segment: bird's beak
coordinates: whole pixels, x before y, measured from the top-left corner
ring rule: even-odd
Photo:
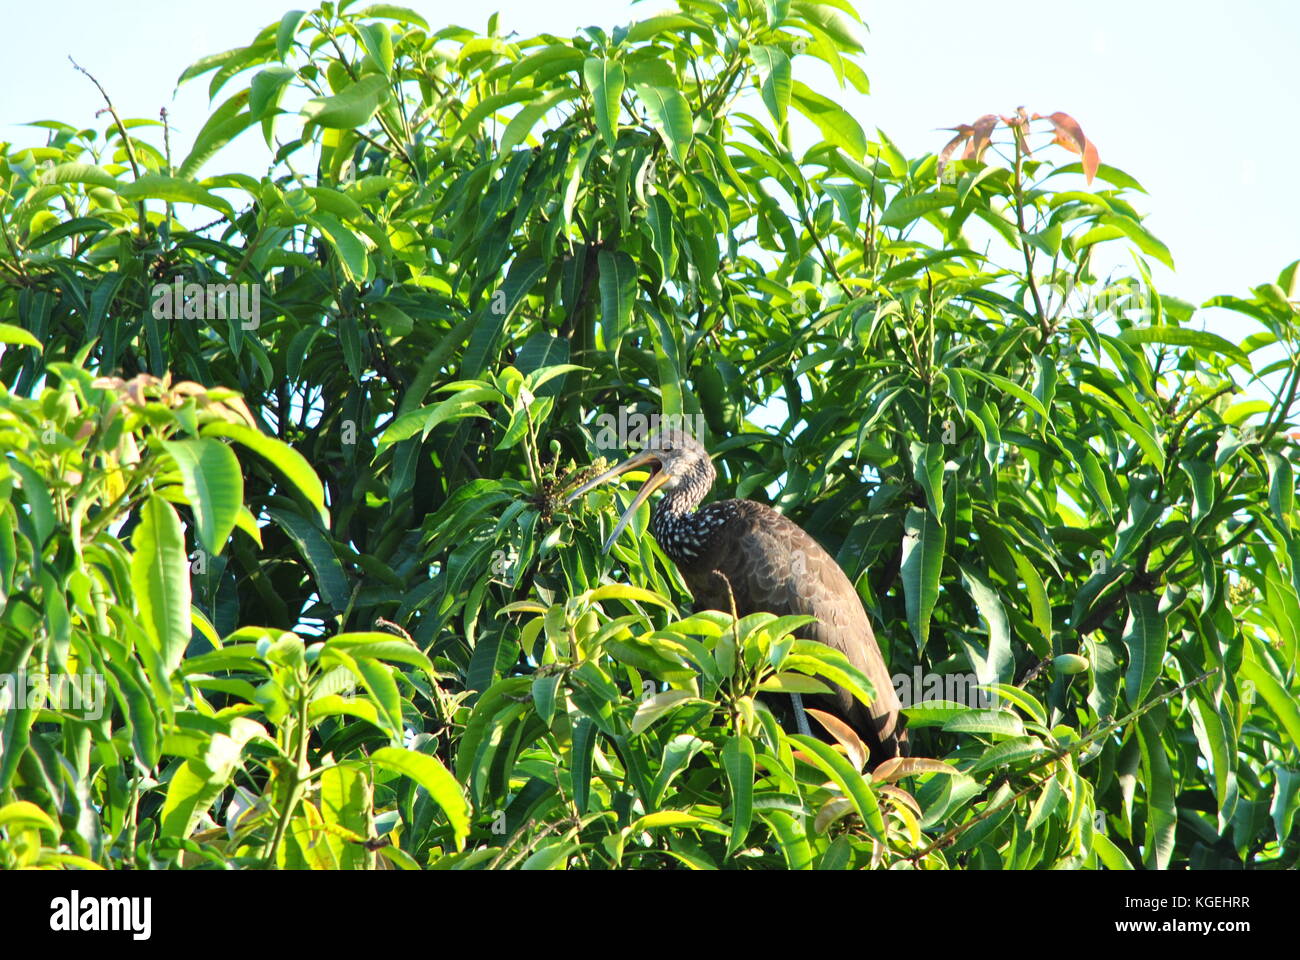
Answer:
[[[603,483],[621,474],[639,467],[651,465],[655,468],[622,515],[602,548],[603,552],[608,552],[627,526],[640,507],[650,496],[657,489],[669,479],[669,475],[662,470],[659,458],[652,453],[642,451],[585,483],[566,497],[565,504],[569,503]]]

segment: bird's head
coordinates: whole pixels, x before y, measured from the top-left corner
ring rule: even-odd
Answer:
[[[599,485],[624,473],[638,468],[647,469],[650,475],[619,520],[603,548],[606,552],[618,538],[642,504],[659,488],[671,491],[689,492],[693,501],[698,502],[712,485],[715,475],[711,460],[703,445],[691,435],[678,429],[663,429],[649,436],[641,451],[585,483],[567,496],[566,503],[571,502]]]

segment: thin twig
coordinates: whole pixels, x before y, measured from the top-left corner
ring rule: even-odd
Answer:
[[[76,70],[88,77],[97,88],[102,96],[122,138],[125,151],[133,172],[135,179],[139,180],[141,176],[140,168],[129,135],[108,94],[96,78],[81,66],[69,55],[68,59]],[[147,220],[144,200],[139,200],[136,205],[138,213],[141,240],[147,235]]]

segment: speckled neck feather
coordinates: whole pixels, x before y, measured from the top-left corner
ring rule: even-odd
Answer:
[[[727,519],[726,503],[713,504],[700,510],[695,510],[712,487],[716,474],[708,455],[704,453],[692,462],[688,471],[672,488],[667,489],[652,511],[651,532],[666,555],[675,562],[696,559],[705,547],[713,534]]]

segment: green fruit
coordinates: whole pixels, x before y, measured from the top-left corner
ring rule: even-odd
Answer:
[[[1085,657],[1075,654],[1063,654],[1053,659],[1053,666],[1054,672],[1060,675],[1074,675],[1087,671],[1090,666],[1089,660]]]

